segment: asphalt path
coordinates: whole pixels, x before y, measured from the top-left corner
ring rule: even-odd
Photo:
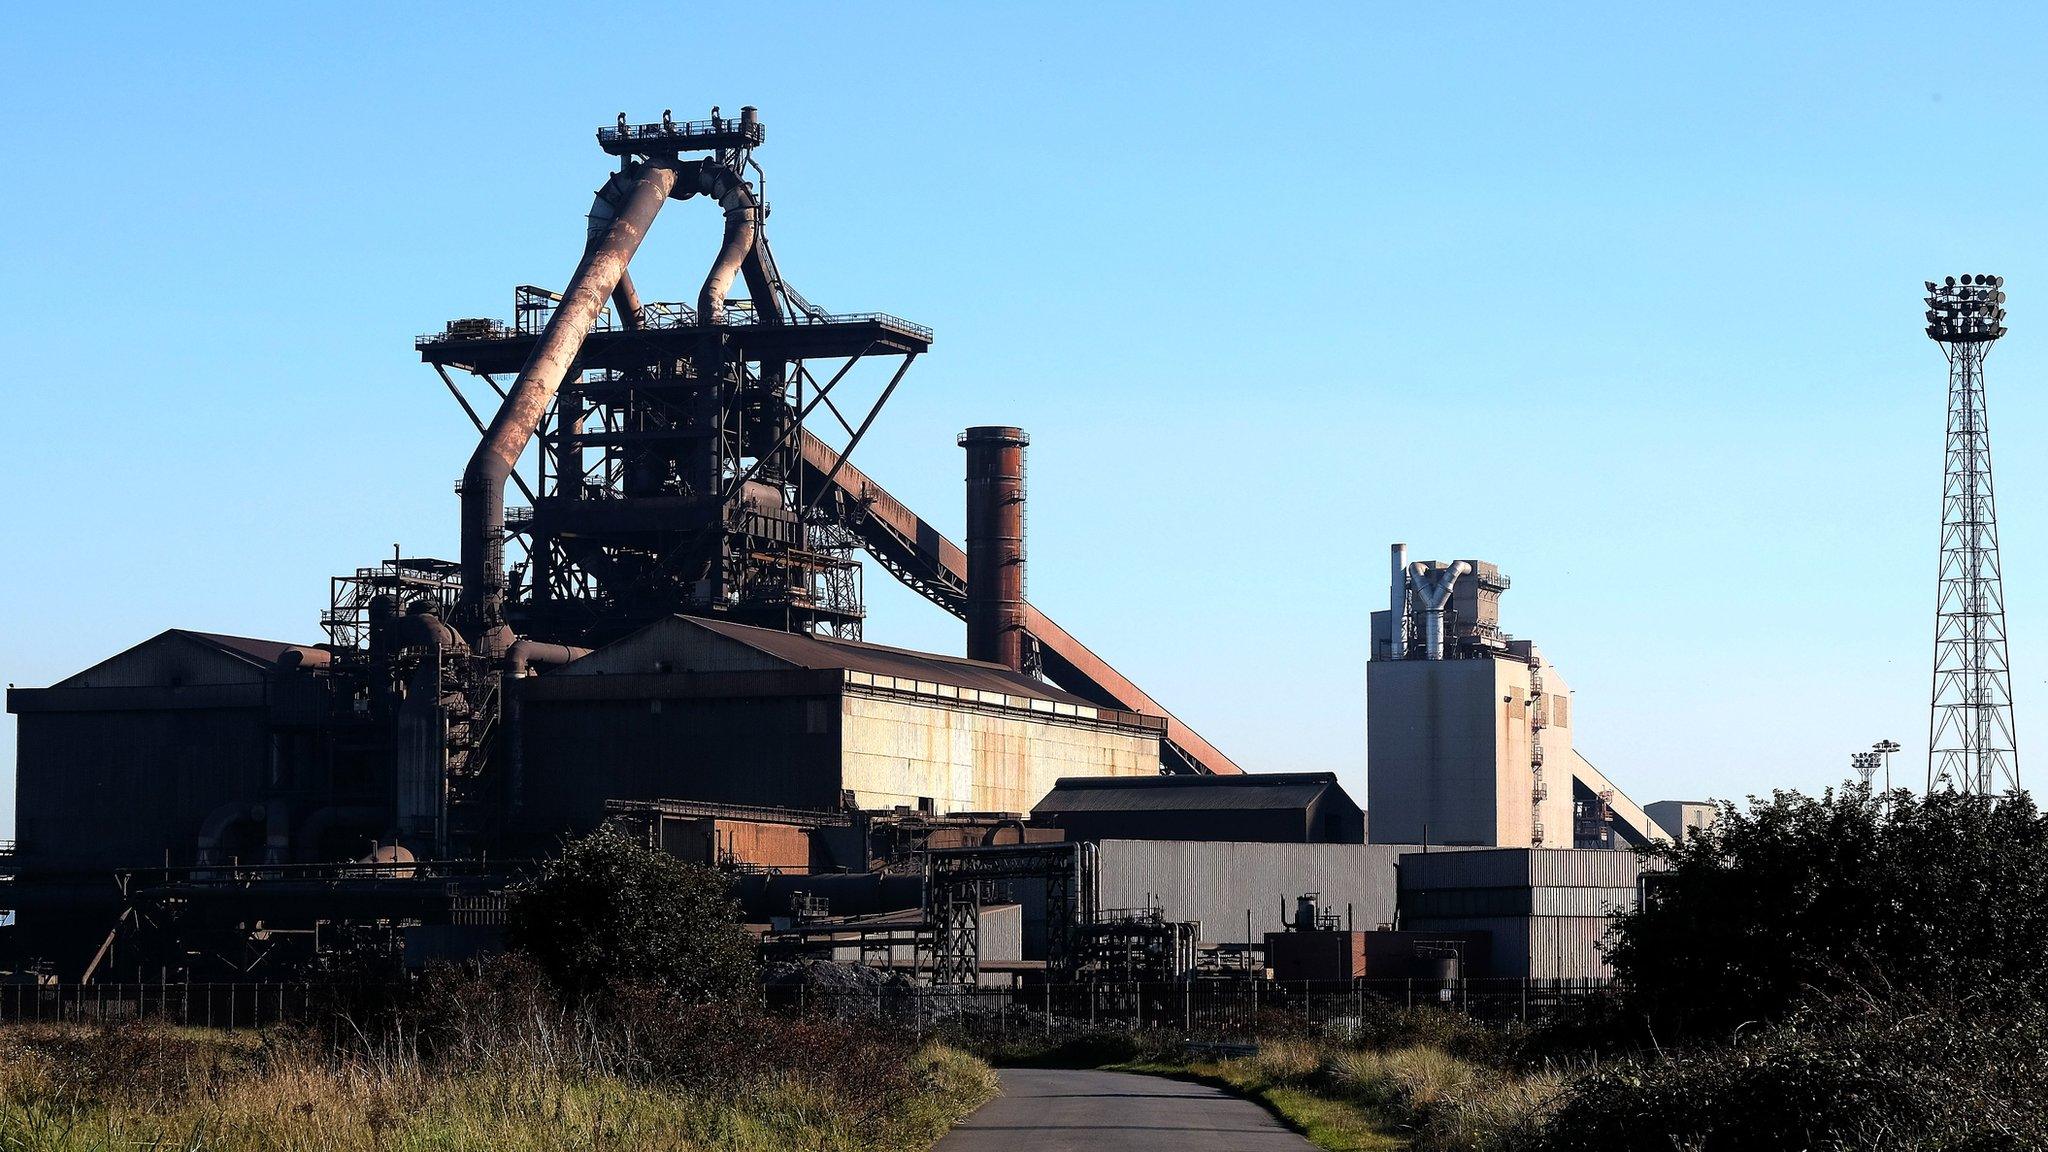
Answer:
[[[1002,1092],[938,1142],[935,1152],[1217,1152],[1312,1152],[1314,1145],[1288,1130],[1260,1106],[1208,1086],[1151,1076],[1091,1070],[1000,1069]]]

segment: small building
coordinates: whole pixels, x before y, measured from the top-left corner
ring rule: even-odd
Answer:
[[[1210,841],[1104,840],[1095,845],[1095,871],[1101,908],[1159,908],[1169,920],[1201,922],[1200,941],[1210,945],[1258,945],[1267,933],[1282,932],[1299,896],[1316,892],[1323,908],[1342,916],[1345,923],[1362,931],[1394,923],[1397,909],[1396,863],[1412,846],[1353,844],[1295,844]]]
[[[1550,979],[1611,977],[1612,972],[1597,948],[1615,911],[1633,909],[1637,903],[1640,864],[1631,852],[1554,849],[1500,849],[1451,852],[1408,852],[1399,858],[1400,927],[1407,932],[1448,933],[1487,932],[1491,951],[1482,969],[1494,977]]]
[[[1645,805],[1645,812],[1676,842],[1683,842],[1713,826],[1718,817],[1719,806],[1711,801],[1690,801],[1664,800]]]
[[[1331,773],[1263,773],[1232,776],[1156,776],[1148,778],[1063,778],[1032,809],[1033,822],[1063,829],[1068,840],[1152,840],[1359,844],[1365,840],[1365,814]]]

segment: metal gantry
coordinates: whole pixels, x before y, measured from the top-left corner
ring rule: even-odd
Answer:
[[[1941,346],[1950,367],[1927,786],[1985,796],[2019,789],[2020,783],[1984,382],[1984,362],[1994,342],[2005,333],[2003,277],[1974,275],[1927,282],[1927,335]]]

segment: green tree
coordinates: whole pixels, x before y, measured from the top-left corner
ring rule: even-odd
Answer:
[[[1707,834],[1646,851],[1653,870],[1641,909],[1618,916],[1604,948],[1630,1003],[1647,1015],[1660,1038],[1724,1035],[1747,1022],[1780,1019],[1812,993],[1906,991],[1943,1003],[2039,996],[2048,988],[2048,822],[2025,794],[1995,800],[1944,793],[1921,799],[1902,791],[1883,797],[1855,787],[1815,798],[1784,791],[1743,811],[1729,804]]]
[[[507,943],[531,957],[559,988],[576,1000],[636,986],[657,988],[692,1002],[728,1000],[750,991],[757,975],[755,946],[742,928],[728,877],[712,868],[684,862],[608,827],[566,843],[558,856],[544,864],[537,876],[511,892]]]

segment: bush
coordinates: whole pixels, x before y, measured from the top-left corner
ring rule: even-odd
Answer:
[[[1740,1152],[1755,1149],[1799,1149],[1821,1152],[1910,1149],[1920,1152],[2001,1152],[2048,1147],[2048,1119],[2039,1104],[2048,1097],[2048,1070],[2040,1057],[2048,1038],[2048,1018],[2031,1006],[2006,1019],[1987,1015],[1982,1005],[1890,1007],[1836,1002],[1721,1045],[1604,1064],[1574,1077],[1537,1146],[1548,1152]]]
[[[581,1001],[632,986],[650,986],[690,1003],[732,999],[753,993],[757,974],[755,945],[742,929],[727,877],[712,868],[686,863],[608,827],[565,844],[561,854],[544,865],[538,876],[514,889],[509,906],[508,944],[527,955],[572,1000]]]
[[[1618,916],[1606,950],[1631,1007],[1649,1019],[1661,1039],[1723,1037],[1748,1022],[1781,1019],[1809,995],[1865,986],[1948,1000],[1987,990],[2029,998],[2048,987],[2048,823],[2025,794],[1994,799],[1942,793],[1919,799],[1901,790],[1883,798],[1855,788],[1814,798],[1783,791],[1743,812],[1728,804],[1714,828],[1682,844],[1658,845],[1646,854],[1666,867],[1649,881],[1644,907]]]

